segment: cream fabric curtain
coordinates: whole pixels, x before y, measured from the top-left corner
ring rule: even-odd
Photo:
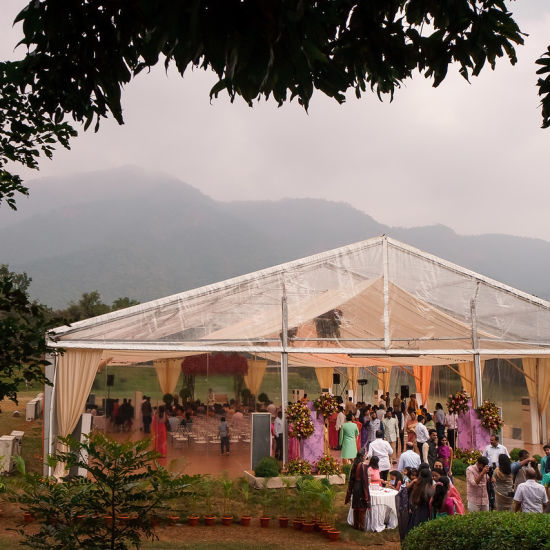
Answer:
[[[539,417],[543,415],[546,411],[550,397],[550,359],[534,358],[529,358],[523,357],[522,362],[524,371],[527,376],[525,378],[529,396],[537,400],[538,410]]]
[[[258,394],[265,372],[267,365],[267,360],[259,360],[248,360],[248,373],[244,377],[244,381],[247,387],[250,391],[252,395],[256,396]]]
[[[58,436],[65,437],[72,433],[79,421],[95,378],[101,360],[102,350],[76,350],[69,350],[58,358],[55,390],[58,428]],[[55,475],[60,476],[64,475],[64,464],[59,463],[56,468]],[[59,444],[58,449],[63,452],[68,449],[64,446]]]
[[[355,367],[347,367],[347,372],[349,384],[349,389],[353,390],[354,401],[358,400],[357,399],[358,391],[358,380],[359,368]]]
[[[174,394],[181,371],[181,359],[163,359],[154,361],[154,365],[161,390],[163,394]]]
[[[316,376],[321,389],[327,388],[331,389],[332,385],[334,369],[332,368],[322,368],[316,367],[315,370]]]
[[[458,369],[463,389],[472,397],[472,402],[475,406],[476,398],[475,373],[474,362],[467,362],[458,364]],[[481,370],[482,376],[484,370],[485,362],[483,359],[481,362]]]
[[[432,370],[432,366],[413,366],[413,374],[416,386],[417,392],[421,394],[422,402],[422,406],[428,408],[429,402],[429,394]]]

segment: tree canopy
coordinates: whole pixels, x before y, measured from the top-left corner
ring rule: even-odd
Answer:
[[[350,89],[359,97],[368,90],[392,98],[396,88],[417,71],[438,86],[446,76],[450,65],[456,65],[465,80],[477,75],[487,64],[493,68],[498,58],[505,57],[514,65],[516,61],[515,45],[523,44],[523,35],[503,0],[320,0],[308,2],[301,0],[86,0],[32,0],[15,20],[22,23],[27,55],[18,62],[0,63],[1,112],[0,137],[0,200],[15,208],[14,194],[27,191],[19,178],[7,170],[7,160],[34,167],[41,152],[49,156],[56,141],[67,148],[75,133],[68,120],[98,129],[101,119],[111,115],[122,125],[122,87],[138,74],[162,61],[166,67],[174,64],[182,76],[189,67],[214,70],[219,79],[210,92],[212,98],[225,90],[233,101],[238,95],[251,105],[259,98],[272,98],[280,105],[295,98],[306,110],[315,89],[341,103]],[[550,126],[550,49],[539,58],[539,91],[542,101],[543,127]]]

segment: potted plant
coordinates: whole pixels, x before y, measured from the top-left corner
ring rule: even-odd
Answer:
[[[270,497],[271,499],[270,491],[267,486],[270,478],[264,478],[263,486],[260,490],[261,513],[260,518],[260,526],[264,528],[269,527],[270,516],[269,515],[268,510],[270,503]]]
[[[184,502],[191,501],[191,508],[190,512],[187,517],[189,526],[197,526],[200,516],[196,513],[198,506],[198,500],[201,495],[201,491],[200,490],[202,482],[202,478],[198,475],[193,481],[191,486],[191,490],[186,492],[184,495]]]
[[[213,508],[212,499],[214,487],[214,480],[206,477],[201,480],[202,489],[202,493],[204,498],[204,505],[205,509],[204,518],[204,522],[205,526],[210,526],[214,525],[215,521],[215,517],[213,514]]]
[[[239,490],[242,500],[242,510],[243,512],[241,516],[240,523],[243,526],[250,526],[251,519],[250,508],[250,484],[246,479],[242,479],[240,485]]]
[[[291,483],[290,479],[286,477],[282,477],[281,480],[284,486],[279,490],[280,496],[280,507],[279,526],[282,528],[287,528],[289,520],[287,513],[288,509],[289,491]]]
[[[233,516],[229,514],[229,507],[231,500],[233,489],[234,482],[228,479],[221,479],[221,485],[223,493],[222,508],[222,524],[226,526],[230,526],[232,524]]]

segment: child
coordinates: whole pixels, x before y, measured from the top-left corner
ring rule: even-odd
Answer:
[[[403,478],[402,474],[398,471],[397,470],[393,470],[389,472],[390,480],[386,482],[386,487],[399,491],[403,482]]]

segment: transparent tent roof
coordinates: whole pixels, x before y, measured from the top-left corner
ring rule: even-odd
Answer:
[[[205,351],[241,351],[275,358],[282,350],[292,353],[294,364],[324,366],[364,364],[367,356],[370,364],[442,364],[470,360],[475,350],[486,356],[550,355],[550,303],[389,238],[382,236],[319,254],[55,329],[47,336],[51,347],[78,348],[101,348],[113,362],[183,356]],[[283,326],[287,328],[288,343],[283,337]],[[474,331],[478,342],[474,350]]]

